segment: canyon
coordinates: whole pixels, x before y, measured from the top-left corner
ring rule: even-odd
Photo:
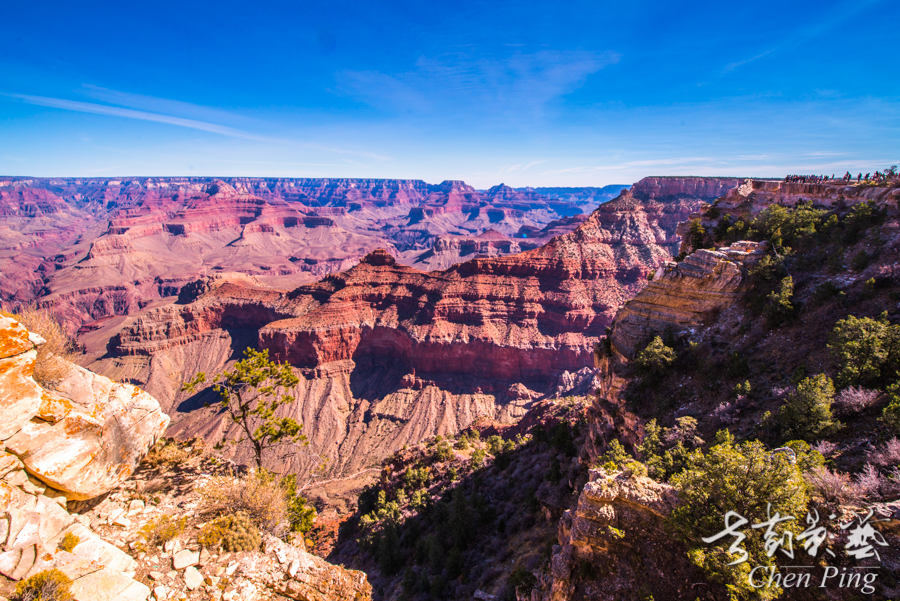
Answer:
[[[632,188],[517,190],[501,184],[483,192],[455,180],[432,186],[416,180],[306,180],[149,178],[116,180],[6,178],[0,184],[4,229],[2,293],[6,302],[33,300],[59,314],[85,350],[81,363],[98,373],[146,388],[172,417],[169,433],[182,437],[202,436],[214,442],[230,437],[232,425],[203,404],[216,400],[210,390],[189,396],[179,387],[199,372],[220,373],[250,347],[268,350],[272,358],[289,362],[303,376],[285,413],[305,424],[311,452],[287,459],[287,467],[306,473],[325,458],[332,478],[368,471],[391,451],[437,434],[453,434],[480,420],[515,423],[537,399],[591,387],[593,350],[619,308],[645,286],[647,277],[677,254],[681,241],[678,226],[741,180],[714,178],[645,178]],[[581,209],[616,192],[620,194],[584,216]],[[245,460],[246,449],[232,449],[234,460]],[[34,268],[29,280],[15,272]]]
[[[418,180],[335,180],[227,178],[62,179],[0,178],[0,300],[7,303],[43,302],[64,317],[71,331],[105,318],[132,314],[157,299],[174,295],[184,284],[211,273],[235,271],[259,277],[263,283],[289,288],[350,267],[373,248],[385,248],[409,264],[429,269],[444,267],[485,250],[493,254],[507,254],[538,246],[563,229],[575,227],[585,201],[549,198],[532,191],[517,191],[502,184],[480,192],[460,181],[447,181],[434,186]],[[492,239],[486,246],[471,240],[487,233]]]
[[[424,271],[405,264],[387,249],[375,249],[350,269],[286,291],[263,286],[257,276],[217,274],[183,287],[178,300],[131,317],[114,333],[106,327],[90,333],[108,341],[105,354],[94,356],[91,368],[116,379],[140,383],[161,400],[174,419],[169,433],[182,437],[200,435],[213,442],[229,437],[234,426],[203,404],[215,400],[208,391],[190,397],[178,388],[198,372],[217,373],[238,359],[246,346],[267,350],[272,358],[290,363],[303,375],[284,414],[307,424],[312,454],[287,458],[287,467],[304,472],[324,456],[331,477],[356,474],[372,467],[389,452],[438,434],[454,434],[482,420],[513,423],[538,399],[591,387],[593,350],[620,306],[645,285],[647,276],[671,259],[681,244],[675,228],[710,199],[676,195],[642,201],[625,190],[615,199],[601,205],[587,217],[559,219],[574,230],[552,236],[545,245],[513,254],[477,257],[440,270]],[[463,241],[490,255],[493,243],[507,244],[500,235],[490,232]],[[234,460],[244,460],[247,449],[234,449]],[[551,222],[544,228],[553,234],[565,228]]]

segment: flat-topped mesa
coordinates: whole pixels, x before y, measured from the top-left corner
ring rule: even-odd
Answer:
[[[634,197],[643,200],[670,200],[690,198],[710,202],[721,196],[741,184],[744,180],[740,178],[716,177],[668,176],[664,177],[646,177],[635,183],[631,190]]]
[[[764,256],[767,249],[767,242],[740,241],[731,246],[716,250],[702,249],[688,256],[680,263],[670,262],[660,267],[645,288],[619,310],[610,336],[611,350],[618,359],[627,361],[634,358],[638,345],[648,341],[650,337],[671,330],[676,333],[698,325],[718,311],[734,303],[738,297],[741,285],[745,280],[746,270]]]

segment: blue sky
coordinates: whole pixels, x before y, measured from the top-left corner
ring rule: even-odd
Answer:
[[[778,176],[788,173],[869,172],[900,162],[900,37],[897,33],[900,4],[884,0],[833,2],[562,2],[219,2],[7,2],[0,20],[0,174],[46,176],[213,175],[459,179],[483,188],[502,182],[516,186],[573,186],[630,183],[644,176],[673,174]]]

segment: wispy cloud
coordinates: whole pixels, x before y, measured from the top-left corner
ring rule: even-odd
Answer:
[[[558,51],[544,50],[532,53],[514,53],[504,57],[475,56],[468,50],[436,57],[420,57],[410,71],[396,73],[344,70],[337,75],[340,89],[379,109],[411,113],[470,114],[474,111],[517,115],[538,110],[551,100],[575,90],[583,84],[587,76],[619,61],[620,55],[614,52]]]
[[[743,60],[731,63],[726,66],[723,71],[725,73],[729,73],[742,66],[757,60],[766,56],[770,54],[776,50],[773,48],[759,54],[753,57]]]
[[[72,111],[160,123],[212,133],[232,138],[291,146],[340,155],[360,157],[380,161],[391,161],[392,157],[377,153],[306,142],[275,138],[216,123],[212,119],[222,122],[235,121],[243,118],[225,111],[175,100],[122,92],[85,84],[81,90],[82,94],[110,104],[103,104],[65,99],[12,93],[0,93],[0,95],[30,104]]]
[[[534,166],[547,162],[544,160],[538,160],[525,164],[518,164],[504,165],[499,168],[498,172],[502,175],[502,174],[522,172],[527,170]]]
[[[56,98],[10,93],[2,93],[2,95],[11,98],[30,104],[78,112],[119,117],[138,120],[160,123],[213,133],[229,137],[268,142],[276,142],[276,140],[214,123],[128,108]]]

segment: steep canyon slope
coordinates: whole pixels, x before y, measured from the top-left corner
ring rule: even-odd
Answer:
[[[391,451],[439,433],[456,433],[480,419],[510,422],[523,415],[535,399],[580,386],[589,387],[592,350],[619,307],[643,286],[646,275],[670,259],[680,246],[675,227],[703,204],[697,199],[638,200],[627,192],[596,210],[572,232],[552,238],[545,246],[508,256],[476,258],[440,271],[425,272],[402,264],[384,249],[370,253],[355,267],[285,293],[221,276],[183,288],[180,302],[154,309],[132,320],[110,341],[107,354],[93,362],[92,368],[116,378],[141,382],[172,409],[174,434],[218,440],[226,436],[228,425],[214,412],[200,407],[210,394],[185,399],[177,387],[198,371],[217,372],[237,358],[246,345],[269,350],[272,357],[290,362],[304,376],[291,394],[298,400],[285,410],[309,426],[310,449],[326,457],[333,473],[353,473],[374,464]],[[305,458],[291,459],[297,468],[309,468]]]

